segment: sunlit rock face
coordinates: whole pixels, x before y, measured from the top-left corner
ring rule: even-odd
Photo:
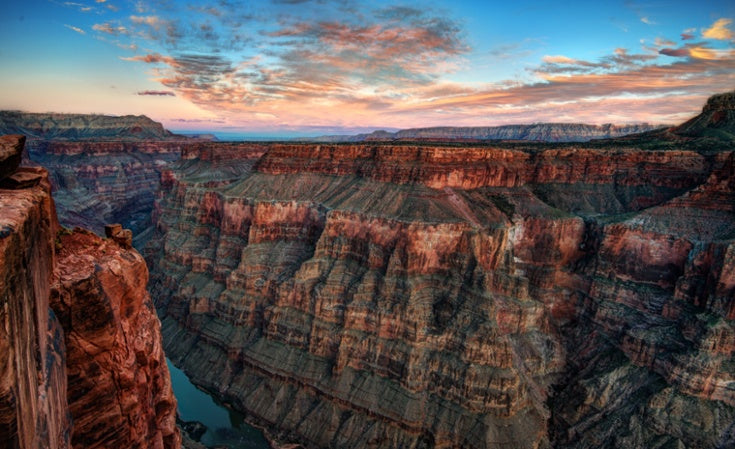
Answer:
[[[55,278],[51,294],[51,304],[65,332],[67,363],[69,408],[73,419],[72,443],[75,448],[105,448],[110,447],[174,449],[180,447],[180,437],[175,425],[176,404],[162,346],[160,325],[145,288],[148,273],[144,260],[136,251],[111,239],[104,240],[88,231],[77,230],[59,237],[59,252],[54,272]]]
[[[129,239],[123,239],[125,249],[113,240],[105,241],[83,230],[71,232],[59,229],[47,170],[39,167],[18,167],[24,136],[0,136],[0,296],[0,447],[15,449],[106,448],[110,447],[175,449],[180,447],[180,436],[175,427],[175,402],[161,345],[160,325],[146,292],[147,269],[141,256],[129,247]]]
[[[54,259],[54,238],[57,227],[47,174],[43,169],[18,168],[25,138],[18,135],[0,137],[0,239],[0,443],[4,447],[16,449],[69,449],[71,423],[67,403],[65,352],[60,324],[49,308],[49,295]]]
[[[735,230],[733,152],[696,152],[680,142],[659,150],[639,148],[630,142],[581,146],[496,145],[484,146],[274,144],[230,147],[212,143],[187,150],[181,160],[162,172],[162,187],[154,209],[155,234],[145,253],[152,271],[150,289],[162,316],[166,352],[199,383],[284,439],[292,438],[308,446],[363,447],[723,447],[735,444],[732,423],[735,418],[735,279]]]

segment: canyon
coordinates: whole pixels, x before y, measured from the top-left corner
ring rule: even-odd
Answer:
[[[0,134],[24,134],[27,138],[24,164],[41,166],[48,170],[54,190],[54,196],[59,222],[68,227],[80,226],[102,235],[106,223],[120,223],[133,232],[135,247],[141,250],[152,231],[150,218],[155,192],[158,187],[161,168],[177,159],[185,143],[195,140],[169,132],[160,124],[144,116],[111,116],[92,114],[31,113],[15,111],[0,111]]]
[[[29,449],[105,448],[110,447],[173,449],[181,447],[181,436],[175,424],[176,404],[162,347],[159,322],[146,289],[148,271],[142,256],[130,247],[129,239],[103,239],[84,229],[69,230],[59,226],[47,171],[38,167],[19,167],[26,137],[17,134],[0,137],[0,272],[0,354],[0,440],[2,447]]]
[[[617,448],[734,448],[735,442],[735,91],[710,98],[700,115],[679,126],[588,142],[469,142],[453,128],[350,142],[207,142],[177,137],[143,117],[65,117],[50,113],[23,119],[0,112],[0,129],[31,135],[21,168],[21,137],[1,137],[0,223],[1,266],[0,351],[10,355],[0,363],[0,440],[20,448],[144,447],[179,448],[181,440],[165,356],[192,380],[280,442],[308,447]],[[554,124],[506,130],[510,133],[565,141],[568,132]],[[81,229],[65,230],[57,223],[56,207],[62,224],[85,225],[106,239]],[[145,260],[131,247],[144,248]]]
[[[723,448],[735,446],[735,156],[732,137],[735,91],[710,98],[701,115],[680,126],[641,135],[587,143],[549,144],[524,143],[448,144],[409,142],[335,144],[313,143],[202,143],[184,148],[180,160],[163,169],[153,213],[154,232],[144,253],[151,270],[150,290],[161,318],[166,353],[191,379],[284,441],[295,441],[307,447],[446,447],[493,448],[686,447]]]

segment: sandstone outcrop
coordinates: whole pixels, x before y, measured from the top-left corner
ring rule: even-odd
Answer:
[[[0,184],[0,355],[0,446],[15,449],[57,449],[103,447],[150,447],[172,449],[180,447],[180,438],[175,426],[175,403],[161,346],[159,325],[145,290],[147,271],[141,256],[134,251],[81,231],[70,234],[59,230],[48,173],[40,167],[19,167]],[[5,136],[0,141],[22,149],[23,136]],[[50,301],[54,271],[57,277],[53,305]],[[11,170],[0,160],[4,172]]]
[[[632,140],[583,146],[495,145],[491,146],[270,144],[234,150],[212,144],[188,150],[182,160],[162,172],[162,189],[154,210],[156,233],[145,253],[152,270],[151,291],[161,315],[167,354],[196,382],[287,441],[290,437],[310,447],[459,447],[496,448],[567,447],[730,447],[735,445],[735,210],[733,151],[701,152],[675,140],[669,150],[641,150]]]
[[[711,137],[731,141],[735,141],[735,91],[715,95],[709,98],[703,109],[701,114],[678,126],[673,129],[673,133],[683,136],[692,137]]]
[[[22,153],[25,142],[25,136],[19,135],[4,135],[0,137],[0,180],[4,179],[16,172],[22,160]]]
[[[180,447],[180,436],[176,426],[176,404],[162,347],[159,322],[146,291],[147,269],[142,256],[128,246],[118,244],[117,238],[105,240],[87,231],[76,230],[60,235],[58,260],[54,271],[55,279],[51,294],[51,304],[64,330],[67,358],[69,408],[73,419],[72,443],[75,448],[105,448],[109,447],[174,449]]]
[[[67,403],[65,351],[61,326],[49,307],[49,294],[54,258],[54,238],[57,226],[50,193],[50,185],[44,171],[43,181],[34,186],[17,189],[0,188],[0,413],[0,443],[3,447],[25,449],[69,449],[71,424]],[[23,136],[3,136],[0,143],[22,150]],[[0,161],[4,173],[16,171],[20,156],[9,168],[4,161]]]

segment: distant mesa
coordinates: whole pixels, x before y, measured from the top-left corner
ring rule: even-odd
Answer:
[[[672,129],[673,133],[680,136],[691,137],[709,137],[721,140],[731,141],[735,140],[735,91],[715,95],[709,98],[700,114],[684,123]]]
[[[572,123],[538,123],[540,124],[509,125],[486,127],[437,127],[405,129],[394,132],[379,130],[368,134],[323,136],[304,140],[329,143],[350,142],[419,140],[424,141],[462,141],[511,140],[550,142],[583,142],[597,139],[614,138],[666,128],[668,126],[646,124],[620,125],[609,124],[595,125]]]
[[[91,114],[31,113],[16,111],[0,111],[0,134],[25,134],[29,139],[82,141],[89,140],[128,140],[132,141],[149,140],[181,140],[187,137],[172,134],[160,124],[143,115],[137,116],[130,115],[118,116]]]

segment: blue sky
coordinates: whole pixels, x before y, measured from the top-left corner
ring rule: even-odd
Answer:
[[[676,123],[696,113],[710,94],[735,89],[735,3],[730,1],[572,2],[519,1],[515,2],[459,1],[416,2],[299,0],[185,2],[165,0],[36,0],[6,3],[0,25],[0,109],[121,114],[145,114],[173,129],[240,131],[258,133],[317,134],[426,126],[485,126],[512,123],[556,122],[617,123],[643,122]]]

